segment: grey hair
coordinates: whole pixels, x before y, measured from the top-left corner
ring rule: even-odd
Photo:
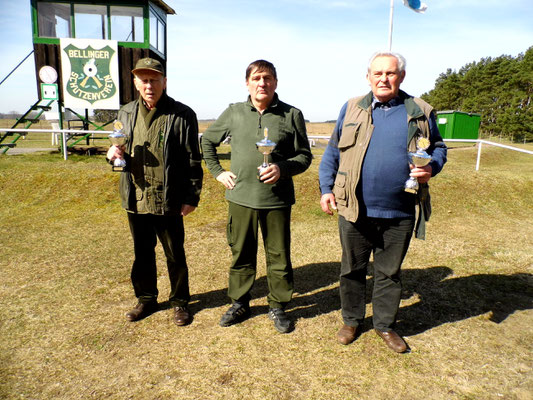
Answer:
[[[400,72],[404,72],[406,67],[406,60],[401,54],[392,52],[377,52],[373,54],[368,63],[368,70],[370,73],[371,66],[374,60],[379,57],[392,57],[396,58],[398,66],[398,68]]]

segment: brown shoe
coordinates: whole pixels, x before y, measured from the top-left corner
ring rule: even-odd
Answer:
[[[337,338],[338,342],[344,345],[347,345],[351,343],[356,339],[359,334],[359,326],[355,327],[349,326],[345,324],[344,324],[342,328],[338,331],[337,336]]]
[[[157,302],[153,301],[146,303],[138,303],[133,309],[126,313],[126,318],[131,322],[140,320],[150,315],[158,310],[158,306]]]
[[[376,333],[381,337],[389,348],[398,353],[404,353],[409,349],[407,344],[402,337],[399,336],[396,332],[392,331],[386,332],[375,329]]]
[[[191,315],[187,307],[185,306],[176,306],[178,307],[174,307],[174,321],[177,326],[183,326],[189,324],[192,320]]]

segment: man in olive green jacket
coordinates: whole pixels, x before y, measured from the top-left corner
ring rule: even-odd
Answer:
[[[209,127],[202,137],[201,144],[204,159],[210,172],[226,187],[226,198],[230,204],[227,228],[227,237],[233,256],[229,274],[228,294],[233,304],[221,318],[220,325],[226,327],[242,321],[250,316],[250,291],[255,281],[258,238],[258,227],[261,227],[266,255],[268,284],[270,291],[267,298],[270,307],[269,318],[273,320],[276,329],[282,333],[290,332],[294,326],[284,311],[293,294],[293,275],[290,254],[290,214],[295,198],[292,176],[303,172],[310,166],[312,159],[303,116],[300,110],[280,101],[275,91],[277,87],[277,77],[275,68],[269,61],[259,60],[249,64],[246,73],[246,85],[250,94],[248,101],[230,105],[213,125]],[[231,168],[227,172],[220,164],[216,149],[229,136],[231,143]],[[276,144],[270,156],[269,167],[258,170],[264,158],[255,144],[266,137]]]
[[[171,98],[164,93],[166,82],[163,66],[157,60],[146,58],[139,60],[133,72],[135,86],[141,98],[124,106],[118,113],[118,120],[128,138],[124,147],[111,146],[107,156],[111,162],[118,158],[126,160],[126,166],[121,173],[119,189],[123,207],[128,213],[128,220],[134,244],[135,257],[131,273],[131,278],[138,304],[125,315],[128,320],[136,321],[146,317],[158,309],[157,298],[158,294],[155,249],[158,237],[165,251],[170,282],[169,302],[174,311],[174,322],[179,326],[190,324],[192,317],[187,306],[190,299],[187,267],[184,249],[184,234],[183,217],[194,211],[198,204],[203,174],[198,142],[198,125],[196,115],[191,108]]]

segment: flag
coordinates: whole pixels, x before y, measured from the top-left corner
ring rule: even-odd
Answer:
[[[419,13],[423,13],[427,10],[427,5],[419,0],[403,0],[405,6],[406,6]]]

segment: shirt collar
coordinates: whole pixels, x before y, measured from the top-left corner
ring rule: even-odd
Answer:
[[[398,105],[403,104],[403,99],[399,96],[397,96],[387,102],[381,102],[373,96],[372,105],[372,109],[381,108],[387,110]]]

